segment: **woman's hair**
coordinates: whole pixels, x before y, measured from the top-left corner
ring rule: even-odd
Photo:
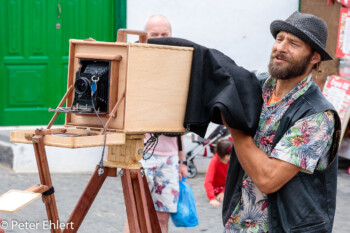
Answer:
[[[219,141],[216,146],[216,152],[220,158],[224,158],[226,154],[231,154],[232,146],[232,142],[230,140],[226,139],[223,139]]]

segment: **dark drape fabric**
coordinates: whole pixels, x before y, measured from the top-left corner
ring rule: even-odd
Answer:
[[[222,53],[214,49],[210,49],[187,40],[176,38],[158,38],[156,39],[149,39],[147,43],[176,46],[193,47],[194,49],[189,90],[184,123],[185,127],[203,137],[210,121],[215,123],[222,124],[220,111],[222,113],[226,121],[230,127],[240,129],[254,136],[257,127],[262,104],[261,88],[258,80],[254,74],[243,68],[236,65],[234,61]]]

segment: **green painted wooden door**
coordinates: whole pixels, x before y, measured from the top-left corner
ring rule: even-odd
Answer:
[[[48,107],[55,108],[58,104],[66,91],[66,86],[68,67],[69,38],[82,39],[91,37],[100,41],[115,41],[117,27],[125,27],[125,0],[22,0],[0,0],[0,111],[0,126],[19,125],[47,125],[53,114],[48,112]],[[64,114],[56,120],[56,124],[64,124]]]

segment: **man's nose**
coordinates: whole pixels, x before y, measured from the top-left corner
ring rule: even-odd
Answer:
[[[287,42],[288,41],[284,40],[282,41],[279,43],[278,43],[276,47],[277,51],[282,52],[286,51],[287,46]]]

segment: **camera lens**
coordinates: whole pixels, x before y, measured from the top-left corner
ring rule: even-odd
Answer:
[[[84,94],[88,90],[90,85],[89,86],[89,82],[88,79],[84,77],[81,77],[77,79],[74,86],[75,86],[75,89],[76,93],[80,94]]]

